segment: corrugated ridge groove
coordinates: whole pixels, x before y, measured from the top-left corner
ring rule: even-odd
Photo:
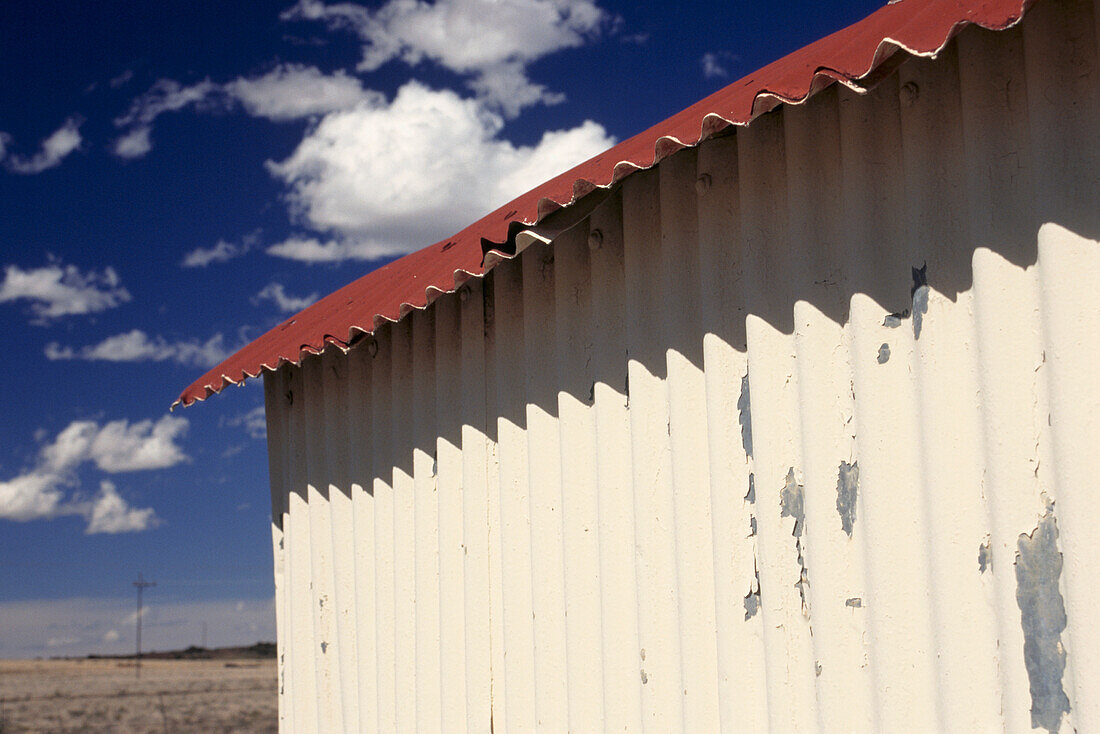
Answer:
[[[677,573],[677,546],[667,384],[664,379],[665,357],[662,348],[661,310],[652,294],[660,285],[660,207],[658,171],[647,171],[625,180],[623,192],[623,227],[628,378],[632,474],[634,498],[639,647],[647,653],[641,668],[643,725],[647,731],[683,731],[683,680],[679,614],[676,594],[670,591],[680,588]]]
[[[318,707],[318,726],[325,731],[343,730],[343,677],[339,662],[341,653],[337,631],[336,560],[334,556],[332,506],[329,479],[334,468],[325,434],[326,405],[324,400],[322,359],[318,356],[302,362],[302,386],[307,504],[306,508],[310,542],[310,574],[311,602],[317,659],[315,670],[318,698],[329,703]]]
[[[357,728],[363,734],[374,731],[377,723],[372,713],[377,711],[378,684],[377,677],[377,642],[376,583],[374,561],[375,535],[374,466],[371,448],[374,407],[370,396],[373,361],[368,348],[348,352],[346,396],[348,428],[346,436],[339,436],[334,440],[346,442],[349,461],[349,490],[351,494],[353,537],[350,551],[353,561],[355,603],[350,612],[355,628],[357,666],[356,670]]]
[[[567,633],[565,621],[564,528],[562,496],[561,442],[558,424],[557,390],[558,376],[556,367],[559,360],[555,352],[555,252],[547,245],[539,243],[528,247],[519,261],[522,280],[522,294],[525,424],[531,526],[532,620],[533,630],[537,726],[552,731],[568,731]]]
[[[596,416],[594,405],[595,374],[592,368],[595,346],[591,306],[592,292],[587,222],[562,233],[540,258],[545,265],[546,255],[552,254],[554,275],[552,284],[554,340],[550,343],[557,381],[547,396],[557,408],[560,456],[563,592],[565,668],[563,680],[566,688],[569,731],[598,731],[604,724],[604,687],[603,612],[600,593],[601,580],[599,496]]]
[[[632,439],[629,410],[629,378],[622,194],[618,192],[592,214],[587,233],[590,256],[593,348],[591,366],[594,373],[591,394],[595,417],[600,589],[605,731],[642,731],[643,717],[641,671],[646,670],[641,639],[635,541],[636,533],[635,501],[631,459]]]
[[[373,492],[375,507],[374,563],[377,666],[377,732],[394,731],[398,722],[396,710],[398,693],[396,670],[396,594],[394,540],[395,495],[393,481],[392,416],[394,411],[393,382],[393,329],[385,328],[376,333],[373,341],[362,346],[369,351],[373,351],[371,397]]]
[[[434,440],[436,465],[438,536],[438,606],[440,657],[439,673],[442,727],[447,721],[467,721],[466,604],[466,577],[464,557],[464,506],[461,422],[462,416],[460,362],[453,358],[461,353],[460,339],[461,331],[458,299],[443,299],[435,308],[434,351],[436,386],[434,397],[436,421]]]
[[[390,461],[393,479],[393,534],[392,539],[394,594],[395,674],[394,684],[396,729],[400,732],[416,730],[419,699],[422,693],[417,681],[416,608],[415,478],[413,462],[415,431],[413,398],[414,392],[414,352],[411,320],[404,320],[390,327],[392,355],[391,370],[391,387],[392,397],[390,423],[393,456]]]
[[[323,403],[321,437],[324,443],[323,456],[330,475],[319,480],[326,483],[330,510],[333,594],[331,599],[336,633],[334,644],[340,678],[340,692],[345,730],[353,730],[359,721],[358,650],[355,610],[358,606],[356,590],[355,555],[344,550],[357,547],[354,525],[354,508],[352,501],[351,472],[348,439],[350,433],[348,399],[349,364],[347,354],[334,349],[320,354],[321,392]]]
[[[442,727],[441,635],[439,598],[440,594],[440,577],[439,498],[437,478],[437,438],[439,434],[436,421],[435,308],[413,314],[410,319],[413,362],[411,368],[413,387],[408,407],[412,414],[413,432],[413,539],[415,584],[414,595],[417,707],[416,727],[420,730],[434,730]]]

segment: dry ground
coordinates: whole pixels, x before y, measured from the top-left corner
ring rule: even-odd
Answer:
[[[0,660],[0,734],[18,732],[277,732],[276,664],[274,659],[208,660],[144,660],[137,680],[132,660],[75,660]]]

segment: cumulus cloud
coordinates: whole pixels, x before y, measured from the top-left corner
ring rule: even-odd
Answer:
[[[188,268],[205,267],[212,263],[223,263],[245,255],[257,245],[260,239],[260,231],[256,230],[242,238],[241,243],[234,243],[219,239],[214,246],[209,248],[200,247],[187,253],[181,263],[181,267]]]
[[[472,88],[491,104],[511,116],[529,104],[558,102],[562,97],[526,79],[527,64],[562,49],[578,47],[599,36],[614,20],[592,0],[438,0],[434,3],[391,0],[374,11],[346,2],[327,5],[319,0],[301,0],[281,16],[285,20],[307,20],[324,22],[331,28],[353,31],[363,43],[360,71],[372,71],[395,59],[413,66],[426,59],[468,78]]]
[[[614,141],[599,124],[587,121],[572,129],[548,132],[534,146],[517,146],[500,136],[504,120],[473,99],[465,99],[450,90],[432,90],[415,81],[404,85],[390,104],[380,107],[361,107],[324,116],[286,160],[268,163],[269,172],[288,186],[288,201],[296,218],[317,232],[328,233],[324,240],[309,236],[296,237],[267,249],[268,254],[312,262],[357,258],[366,259],[415,250],[444,236],[543,181],[608,148]]]
[[[35,323],[44,323],[63,316],[96,313],[118,306],[130,300],[131,296],[121,285],[117,274],[110,266],[99,272],[92,270],[83,272],[73,265],[64,266],[56,262],[41,268],[25,270],[16,265],[10,265],[5,268],[4,277],[0,284],[0,303],[28,300]]]
[[[277,66],[266,74],[255,78],[239,78],[225,85],[225,92],[239,102],[250,115],[276,121],[289,121],[351,108],[361,104],[381,104],[385,99],[380,93],[363,88],[360,80],[340,70],[331,75],[326,75],[316,68],[293,64]]]
[[[233,351],[225,345],[225,337],[219,332],[204,342],[196,339],[171,342],[160,336],[151,337],[142,330],[135,329],[105,339],[97,344],[84,346],[78,349],[51,342],[45,346],[45,355],[50,361],[73,360],[119,362],[155,362],[172,361],[182,365],[200,367],[212,367],[227,358]]]
[[[240,77],[222,85],[207,78],[190,86],[171,79],[160,79],[146,92],[133,100],[127,112],[114,120],[115,126],[126,131],[113,143],[113,152],[123,159],[143,157],[152,149],[152,127],[157,118],[166,113],[179,111],[192,107],[202,111],[229,110],[239,103],[249,115],[279,122],[283,122],[313,117],[363,104],[379,104],[385,100],[381,93],[363,88],[360,80],[340,70],[328,75],[314,67],[297,64],[282,64],[262,75],[250,78]]]
[[[158,521],[152,508],[132,508],[109,481],[101,481],[98,493],[89,499],[79,492],[78,467],[92,463],[101,471],[112,474],[167,468],[188,460],[178,442],[188,428],[185,418],[166,416],[157,421],[147,420],[131,424],[125,420],[112,421],[102,425],[95,421],[85,420],[74,421],[57,435],[55,440],[41,448],[34,467],[13,478],[0,482],[0,519],[25,521],[71,515],[83,516],[87,521],[86,533],[134,532],[154,527]]]
[[[4,163],[10,171],[21,174],[36,174],[58,166],[63,159],[79,148],[82,140],[79,130],[82,121],[76,118],[70,118],[56,131],[42,141],[40,151],[29,158],[17,155],[8,156]],[[0,135],[0,158],[5,149],[5,142],[10,142],[10,136]]]
[[[269,301],[275,304],[280,311],[287,312],[295,312],[300,311],[315,302],[319,297],[317,293],[312,293],[307,296],[301,297],[292,296],[286,293],[285,288],[281,283],[273,282],[266,286],[252,298],[253,305],[258,305],[264,301]]]
[[[100,493],[92,502],[88,517],[87,534],[114,534],[143,531],[153,526],[157,520],[153,508],[133,508],[118,494],[114,484],[106,479],[100,483]]]

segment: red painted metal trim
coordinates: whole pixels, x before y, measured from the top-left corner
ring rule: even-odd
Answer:
[[[470,277],[484,275],[482,240],[505,243],[511,223],[534,224],[549,212],[568,205],[595,188],[607,186],[640,169],[646,169],[680,149],[693,146],[730,125],[747,125],[753,118],[780,103],[798,103],[825,86],[838,81],[856,86],[897,49],[916,55],[935,56],[963,26],[973,23],[994,31],[1010,27],[1020,20],[1030,2],[1018,0],[901,0],[884,7],[855,24],[811,44],[735,82],[664,121],[531,190],[448,239],[408,255],[362,277],[321,300],[246,346],[185,389],[175,404],[187,405],[286,362],[298,364],[303,354],[320,352],[329,343],[345,348],[356,334],[372,332],[385,321],[397,321],[413,309],[422,309],[441,294],[453,291]]]

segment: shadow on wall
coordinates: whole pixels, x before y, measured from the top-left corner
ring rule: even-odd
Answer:
[[[544,674],[539,683],[591,689],[583,666],[615,668],[601,705],[620,708],[629,730],[639,686],[671,696],[664,712],[695,711],[704,662],[732,681],[790,665],[801,672],[779,698],[793,717],[830,704],[829,676],[880,676],[874,689],[851,685],[853,711],[880,695],[883,728],[935,730],[943,720],[906,720],[891,672],[908,671],[916,715],[935,716],[936,706],[994,717],[1003,700],[1024,700],[1024,662],[1005,664],[1005,680],[935,688],[936,677],[995,675],[973,661],[1024,655],[1014,584],[987,580],[1014,564],[1019,533],[1033,532],[1056,483],[1052,430],[1068,403],[1049,408],[1050,366],[1040,373],[1057,328],[1039,318],[1074,258],[1035,268],[1039,227],[1052,221],[1090,240],[1100,239],[1100,87],[1093,23],[1071,21],[1094,6],[1076,1],[1036,3],[1022,26],[1000,34],[968,28],[934,61],[912,58],[867,94],[836,85],[631,176],[585,204],[550,215],[537,229],[557,233],[551,244],[532,244],[485,275],[340,353],[333,349],[265,377],[275,521],[290,543],[284,597],[300,616],[312,609],[321,639],[334,640],[325,615],[355,606],[353,561],[340,550],[369,537],[379,551],[375,580],[379,600],[378,640],[400,627],[396,652],[378,647],[378,667],[440,671],[434,659],[461,637],[462,617],[438,618],[449,581],[480,569],[504,578],[503,628],[517,640],[494,674],[506,679],[510,711],[521,711],[533,688],[531,649],[564,670],[564,650],[546,630],[569,625],[569,676]],[[599,613],[563,612],[567,587],[635,611],[603,629],[604,659],[585,657],[599,633]],[[737,623],[763,625],[757,614],[783,617],[754,631],[772,662],[744,665],[722,645]],[[467,577],[467,639],[478,639],[491,582]],[[864,666],[859,625],[873,624],[877,658]],[[814,660],[815,650],[841,638],[836,659]],[[998,629],[959,626],[973,614],[994,620]],[[740,684],[731,683],[720,705],[736,705]],[[1060,699],[1037,720],[1062,720]],[[718,647],[689,633],[718,629]],[[306,640],[312,628],[280,610]],[[666,647],[645,643],[646,634],[665,634]],[[1073,312],[1072,288],[1055,307]],[[959,698],[971,690],[982,690],[980,705]],[[466,655],[490,654],[472,643]]]

